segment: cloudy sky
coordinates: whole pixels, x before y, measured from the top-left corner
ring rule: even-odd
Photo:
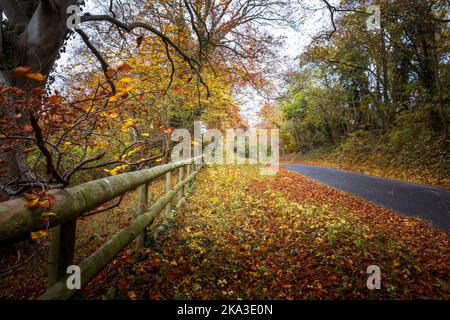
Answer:
[[[275,35],[284,37],[285,41],[285,47],[279,52],[282,52],[281,63],[279,71],[281,72],[294,65],[298,65],[299,61],[297,57],[304,51],[315,35],[325,28],[330,27],[330,18],[326,9],[324,8],[302,19],[302,23],[298,30],[294,30],[290,28],[270,28],[267,30]],[[249,91],[248,97],[242,107],[242,115],[253,125],[258,122],[257,114],[261,105],[267,102],[264,98],[257,95],[256,93]],[[306,3],[311,5],[312,8],[322,8],[324,3],[320,0],[307,0]],[[340,1],[336,0],[329,2],[333,4]]]

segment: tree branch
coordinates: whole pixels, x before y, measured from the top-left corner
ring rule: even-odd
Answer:
[[[89,163],[100,159],[104,157],[106,153],[105,151],[88,158],[83,161],[82,161],[73,168],[70,170],[66,171],[63,175],[64,179],[68,182],[69,182],[72,175],[78,171],[85,165]]]
[[[115,95],[117,91],[115,86],[113,82],[107,72],[111,69],[110,68],[108,64],[102,56],[101,54],[92,43],[89,38],[87,34],[82,30],[76,28],[75,31],[79,34],[86,45],[98,60],[100,62],[102,69],[107,81],[111,87],[111,88],[113,95]]]
[[[104,21],[109,22],[128,32],[130,32],[137,28],[142,28],[147,30],[154,34],[164,41],[174,49],[184,60],[197,75],[200,82],[205,88],[207,91],[207,97],[210,97],[210,93],[209,88],[203,79],[199,71],[200,63],[196,60],[190,57],[177,45],[167,36],[155,28],[145,23],[141,22],[135,22],[130,24],[126,24],[110,16],[106,15],[83,15],[81,18],[81,22]]]
[[[94,211],[90,212],[88,212],[82,215],[82,218],[86,218],[86,217],[101,213],[112,209],[116,207],[120,206],[125,194],[122,194],[119,199],[116,203],[111,205],[107,207],[101,207],[98,209]]]
[[[65,185],[67,184],[65,180],[61,177],[56,169],[53,164],[52,155],[46,147],[45,142],[42,135],[42,130],[38,124],[37,120],[31,112],[29,112],[30,122],[35,134],[36,142],[39,149],[46,159],[47,173],[52,175],[52,176],[56,181],[61,183]]]

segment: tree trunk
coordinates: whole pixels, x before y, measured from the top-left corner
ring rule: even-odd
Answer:
[[[385,30],[382,26],[381,33],[381,51],[382,63],[383,85],[383,107],[384,125],[386,130],[389,130],[391,126],[391,118],[387,115],[391,114],[392,106],[389,96],[390,87],[389,83],[388,66],[388,61],[385,36]],[[386,111],[389,110],[389,112]]]
[[[78,4],[78,0],[26,0],[18,1],[0,0],[0,9],[7,18],[9,27],[7,28],[1,27],[0,58],[0,85],[24,89],[29,94],[35,87],[43,84],[29,78],[14,79],[14,69],[20,66],[29,67],[32,72],[41,74],[46,77],[50,74],[68,31],[67,26],[67,6]],[[28,163],[23,144],[15,142],[8,142],[0,138],[0,149],[7,151],[0,153],[0,159],[7,161],[8,172],[0,177],[0,185],[4,186],[15,181],[28,181],[33,179],[30,167]],[[27,113],[17,107],[16,98],[11,95],[1,107],[4,116],[12,116],[20,114],[21,117],[13,118],[9,125],[19,128],[29,124],[29,118]],[[4,187],[3,192],[9,189]]]

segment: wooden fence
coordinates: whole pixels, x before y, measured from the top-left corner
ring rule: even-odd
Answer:
[[[49,221],[49,227],[52,233],[48,267],[48,290],[39,298],[44,300],[51,299],[70,299],[78,290],[68,289],[66,282],[68,276],[66,272],[68,266],[73,264],[77,218],[109,201],[139,187],[137,209],[135,217],[131,224],[117,233],[100,248],[78,264],[81,271],[81,288],[105,266],[126,246],[134,240],[138,248],[143,247],[146,229],[164,209],[167,214],[171,211],[173,203],[177,200],[175,205],[183,203],[185,196],[189,193],[193,186],[195,178],[201,167],[195,163],[196,157],[188,160],[158,166],[148,169],[117,175],[81,184],[71,188],[50,191],[49,194],[56,199],[51,211],[56,214]],[[0,203],[0,246],[26,239],[32,231],[38,231],[44,228],[42,216],[45,208],[25,208],[27,201],[23,199],[17,199]],[[148,187],[151,182],[166,174],[166,194],[153,203],[149,203],[148,196]],[[179,180],[176,186],[172,186],[172,172],[178,169]]]

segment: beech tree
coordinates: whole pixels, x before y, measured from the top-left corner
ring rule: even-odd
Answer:
[[[100,14],[81,13],[79,26],[73,30],[68,29],[67,20],[74,13],[67,9],[74,5],[82,7],[86,4],[82,0],[0,0],[1,35],[0,52],[0,73],[2,116],[0,143],[0,159],[1,163],[0,189],[2,194],[17,195],[34,187],[47,189],[67,186],[75,172],[89,168],[99,168],[91,164],[105,157],[104,153],[90,154],[86,145],[82,158],[62,173],[59,164],[64,160],[59,147],[68,133],[58,139],[56,145],[52,139],[52,131],[47,129],[66,116],[85,120],[88,116],[66,109],[65,113],[54,114],[63,100],[58,94],[50,95],[46,93],[46,86],[66,41],[74,31],[79,38],[98,61],[109,89],[101,85],[96,92],[111,97],[117,95],[117,68],[113,68],[96,42],[109,40],[105,33],[92,37],[92,31],[107,25],[110,32],[117,35],[114,40],[123,47],[129,37],[135,37],[138,44],[148,34],[163,44],[168,64],[173,69],[175,56],[187,65],[207,98],[211,95],[204,73],[206,65],[215,74],[214,65],[215,61],[225,60],[228,66],[240,66],[241,76],[258,84],[257,77],[252,76],[252,68],[262,54],[268,52],[267,44],[275,42],[273,38],[257,29],[262,26],[275,23],[288,23],[290,14],[289,1],[244,1],[230,0],[217,2],[212,0],[152,1],[133,0],[127,1],[111,0],[102,4],[104,13]],[[164,29],[168,22],[189,30],[189,35],[195,42],[179,41],[177,35]],[[44,159],[44,174],[36,177],[36,168],[30,166],[28,153],[38,149],[38,157]],[[129,145],[124,148],[123,153],[130,151],[133,147]],[[96,95],[89,97],[98,104]],[[97,115],[103,111],[98,110]]]

